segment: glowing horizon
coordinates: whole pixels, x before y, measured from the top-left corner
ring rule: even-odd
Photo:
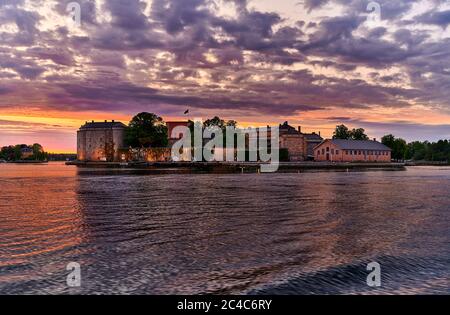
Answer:
[[[76,131],[86,121],[116,120],[126,123],[136,114],[143,111],[152,112],[163,117],[165,121],[187,119],[182,113],[189,108],[191,117],[235,119],[243,126],[275,125],[287,121],[294,126],[301,125],[305,132],[320,131],[324,137],[330,137],[335,126],[342,123],[352,128],[363,127],[372,139],[391,133],[408,141],[450,139],[450,52],[450,3],[438,0],[397,1],[379,0],[381,15],[374,25],[367,10],[367,0],[306,0],[300,3],[296,0],[273,1],[180,0],[81,0],[81,27],[74,26],[66,11],[67,0],[6,0],[0,10],[0,146],[39,142],[49,152],[76,152]]]

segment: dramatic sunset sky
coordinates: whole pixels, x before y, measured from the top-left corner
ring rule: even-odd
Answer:
[[[76,148],[76,129],[87,120],[120,120],[126,123],[138,111],[156,112],[167,120],[182,119],[184,110],[190,109],[190,118],[218,115],[226,119],[235,119],[243,126],[281,123],[287,119],[293,125],[301,124],[305,131],[322,131],[323,135],[330,136],[335,125],[340,123],[365,128],[369,136],[379,138],[388,132],[409,140],[450,138],[450,1],[378,0],[381,7],[381,21],[372,23],[368,17],[367,6],[370,1],[354,0],[77,0],[81,7],[81,27],[77,27],[68,17],[65,6],[72,1],[32,0],[0,0],[0,145],[40,142],[50,152],[74,152]]]

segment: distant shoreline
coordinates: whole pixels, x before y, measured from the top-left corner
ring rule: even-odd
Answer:
[[[1,163],[8,164],[46,164],[49,162],[47,161],[40,161],[22,160],[18,160],[16,161],[1,161]]]

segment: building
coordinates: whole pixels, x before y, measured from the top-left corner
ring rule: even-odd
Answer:
[[[314,148],[315,161],[347,162],[391,162],[391,149],[379,142],[375,141],[367,141],[351,140],[333,139],[333,140],[327,139]]]
[[[21,145],[20,152],[22,161],[23,159],[27,159],[32,157],[34,153],[32,148],[31,148],[26,145]]]
[[[324,139],[321,137],[320,132],[318,134],[314,132],[313,133],[307,134],[302,133],[305,137],[307,149],[306,147],[306,159],[309,160],[314,160],[314,148],[321,143]]]
[[[122,160],[120,150],[124,145],[124,138],[126,126],[122,122],[108,121],[102,122],[86,122],[86,124],[80,127],[77,133],[77,159],[80,161],[107,161],[109,162],[118,161]]]
[[[172,134],[176,127],[189,127],[189,121],[174,121],[166,122],[168,133],[168,148],[132,148],[124,148],[124,139],[126,127],[122,122],[106,121],[102,122],[87,122],[78,130],[77,137],[77,160],[82,161],[115,162],[134,160],[135,161],[167,161],[171,159],[171,149],[174,144],[183,137],[182,133],[175,135]],[[286,122],[279,125],[279,146],[281,150],[285,150],[285,160],[294,161],[312,160],[314,156],[313,148],[322,142],[323,140],[320,134],[313,133],[309,134],[302,133],[301,127],[295,128]],[[192,152],[192,148],[183,148],[182,160],[191,160]],[[227,152],[223,149],[217,149],[215,153],[219,157],[225,156]],[[246,144],[248,147],[250,137],[246,136]],[[270,138],[271,132],[269,126],[267,136]],[[203,139],[203,145],[207,142],[212,139]],[[256,133],[257,140],[259,137],[259,128]],[[269,139],[268,144],[270,147],[270,141]],[[247,151],[246,155],[251,153]]]
[[[288,151],[288,157],[289,161],[304,161],[309,159],[313,159],[314,155],[313,148],[317,145],[321,143],[323,139],[320,135],[315,133],[308,134],[302,133],[300,125],[297,129],[289,125],[288,122],[283,122],[285,123],[279,125],[280,145],[280,149],[284,149]]]

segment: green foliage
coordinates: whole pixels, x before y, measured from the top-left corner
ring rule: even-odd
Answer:
[[[407,157],[408,146],[405,140],[400,138],[396,138],[391,134],[382,137],[381,142],[392,150],[391,157],[396,160],[405,160]]]
[[[333,139],[343,139],[345,140],[350,139],[350,132],[348,128],[345,125],[341,124],[343,125],[336,126],[336,128],[333,135]]]
[[[48,154],[46,153],[41,145],[37,143],[36,143],[31,146],[33,153],[32,159],[36,160],[40,160],[40,161],[49,159],[48,158]]]
[[[356,140],[369,140],[369,138],[365,133],[365,129],[361,128],[357,128],[359,129],[353,129],[350,133],[350,135],[351,139]]]
[[[3,159],[8,161],[15,160],[15,147],[13,146],[5,146],[7,147],[3,147],[0,152],[0,159]]]
[[[361,128],[349,130],[350,129],[346,126],[342,124],[343,125],[337,125],[333,135],[333,139],[355,140],[368,140],[369,138],[365,133],[365,129]]]
[[[20,144],[12,146],[6,146],[1,148],[0,153],[0,159],[8,161],[28,160],[43,161],[48,160],[48,153],[44,152],[43,148],[40,144],[34,143],[36,144],[30,145]],[[31,149],[33,153],[32,155],[27,157],[23,157],[22,153],[22,149]]]
[[[142,112],[133,117],[125,133],[125,141],[126,145],[133,147],[166,147],[168,144],[168,130],[164,123],[162,118],[152,113]]]
[[[233,120],[229,120],[225,122],[225,121],[217,116],[214,117],[206,120],[203,124],[204,127],[214,127],[216,126],[224,130],[225,130],[226,127],[231,126],[235,127],[237,126],[237,122]]]
[[[450,162],[450,142],[447,140],[439,140],[438,142],[432,143],[427,141],[423,142],[413,142],[408,145],[408,158],[416,160],[437,161],[445,161]]]
[[[392,158],[398,160],[414,160],[418,161],[422,160],[427,161],[450,161],[450,142],[447,140],[439,140],[438,142],[432,143],[425,141],[426,142],[415,141],[407,144],[406,141],[400,138],[396,138],[392,135],[387,135],[382,138],[382,143],[392,149]]]
[[[223,129],[225,128],[225,121],[221,119],[217,116],[214,117],[210,119],[207,119],[203,124],[204,127],[215,127],[215,126],[219,127]]]
[[[392,149],[394,148],[394,144],[396,139],[393,134],[389,134],[382,137],[381,142],[388,147]]]
[[[223,147],[226,147],[226,127],[237,127],[238,122],[234,120],[230,120],[226,121],[217,116],[213,117],[213,118],[205,120],[203,123],[202,129],[209,127],[218,127],[222,130],[223,136]],[[193,121],[189,120],[189,126],[191,133],[191,140],[193,144],[194,142],[194,127],[195,123]],[[237,137],[235,134],[235,144],[236,142]]]
[[[21,145],[15,145],[14,148],[14,153],[13,157],[14,156],[13,160],[20,160],[21,158]]]

